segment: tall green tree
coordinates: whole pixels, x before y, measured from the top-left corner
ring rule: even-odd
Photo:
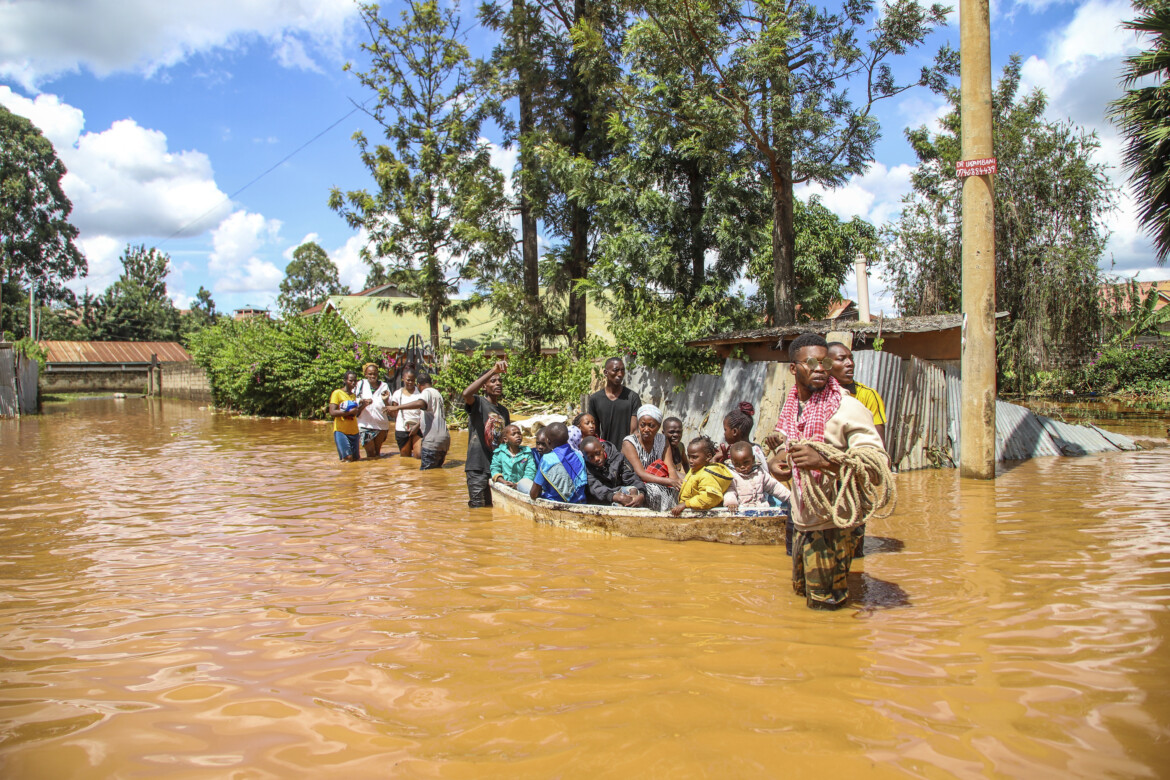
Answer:
[[[430,0],[408,0],[397,27],[381,16],[376,5],[361,5],[360,14],[370,38],[361,48],[370,57],[369,69],[357,74],[360,82],[377,96],[368,114],[381,125],[388,143],[371,147],[363,133],[354,134],[363,161],[373,177],[378,190],[332,191],[329,203],[354,228],[365,228],[372,243],[371,262],[402,272],[402,289],[418,297],[418,303],[395,306],[427,315],[432,347],[438,349],[440,317],[463,312],[480,302],[474,297],[463,302],[452,300],[461,282],[480,278],[480,268],[514,251],[502,174],[491,165],[488,145],[481,136],[482,123],[499,114],[499,103],[480,89],[477,72],[466,46],[457,7]]]
[[[608,121],[613,157],[597,180],[603,186],[598,213],[598,259],[593,274],[615,300],[615,316],[637,315],[625,301],[634,290],[650,287],[662,294],[679,297],[686,303],[725,301],[728,288],[743,271],[754,251],[753,238],[766,223],[768,214],[761,209],[761,182],[726,124],[703,122],[702,109],[687,98],[696,87],[689,72],[659,71],[654,56],[629,60],[629,68],[616,88],[618,99]],[[682,118],[687,111],[698,115]],[[633,46],[633,55],[643,50]]]
[[[1068,122],[1051,122],[1044,117],[1048,101],[1041,90],[1020,94],[1020,57],[1011,58],[993,92],[993,144],[999,164],[995,184],[996,307],[1010,314],[1010,321],[998,327],[1000,384],[1007,390],[1026,390],[1035,371],[1053,366],[1064,357],[1083,353],[1095,343],[1101,322],[1098,263],[1109,235],[1104,220],[1115,199],[1103,165],[1092,162],[1099,143],[1096,136]],[[920,163],[912,177],[913,191],[904,199],[901,219],[884,235],[883,260],[895,299],[904,315],[960,311],[961,251],[961,183],[954,173],[961,152],[961,118],[958,89],[947,93],[954,109],[941,120],[942,130],[936,134],[924,127],[906,132]]]
[[[121,255],[123,270],[118,280],[105,291],[92,315],[91,338],[102,341],[176,341],[180,335],[180,313],[168,296],[165,279],[170,271],[170,257],[156,248],[128,245]]]
[[[1124,160],[1139,203],[1139,220],[1153,238],[1159,264],[1163,264],[1170,255],[1170,3],[1165,0],[1139,0],[1136,4],[1139,14],[1135,19],[1124,23],[1129,29],[1148,34],[1151,45],[1147,50],[1126,59],[1124,74],[1125,95],[1111,104],[1110,115],[1127,140]]]
[[[575,346],[584,342],[586,335],[588,280],[597,257],[598,211],[605,199],[601,180],[614,154],[607,126],[614,107],[613,87],[619,76],[618,54],[627,28],[625,7],[617,0],[573,0],[572,4],[551,0],[542,3],[546,25],[556,42],[549,48],[553,75],[552,88],[559,109],[547,116],[539,151],[551,185],[544,218],[550,234],[559,241],[549,250],[546,281],[552,295],[565,298],[566,332]]]
[[[331,295],[348,295],[351,290],[340,282],[338,269],[321,246],[311,241],[300,245],[293,251],[293,258],[286,267],[286,275],[280,284],[277,304],[286,316],[293,316],[315,305]]]
[[[795,252],[795,294],[800,307],[800,318],[817,319],[823,318],[832,304],[841,298],[841,287],[859,255],[875,257],[879,246],[877,228],[857,216],[844,222],[814,197],[805,202],[798,199],[794,202]],[[759,302],[760,308],[766,307],[767,287],[773,268],[769,232],[756,240],[757,252],[750,263],[748,275],[758,286],[764,300]]]
[[[189,310],[181,315],[181,330],[184,342],[188,343],[192,335],[198,331],[215,324],[220,317],[210,291],[201,285],[198,290]]]
[[[704,2],[697,0],[644,0],[635,6],[640,18],[627,35],[624,57],[633,64],[654,60],[657,72],[686,72],[695,87],[685,96],[694,108],[676,114],[681,121],[723,124],[733,132],[767,184],[771,205],[771,253],[773,266],[770,305],[777,324],[794,323],[797,297],[796,268],[795,184],[814,182],[834,187],[868,167],[879,132],[873,106],[918,85],[943,89],[946,75],[957,69],[957,56],[948,48],[940,49],[933,65],[922,69],[915,78],[902,83],[895,77],[890,61],[921,44],[933,29],[944,22],[947,9],[940,5],[926,6],[916,0],[896,0],[879,6],[871,0],[845,0],[836,11],[806,0],[747,0]]]
[[[480,18],[485,26],[500,36],[491,58],[500,97],[505,100],[515,99],[517,107],[516,121],[504,123],[506,141],[518,146],[518,167],[513,173],[516,212],[520,223],[520,266],[507,265],[498,272],[491,303],[500,315],[513,320],[529,354],[540,354],[542,338],[550,333],[551,328],[541,296],[538,237],[538,221],[543,214],[548,195],[537,152],[539,141],[538,121],[541,116],[547,116],[550,106],[552,74],[550,63],[553,40],[545,24],[541,8],[531,0],[512,0],[508,3],[488,2],[481,5]]]
[[[0,330],[4,329],[4,294],[8,285],[35,286],[37,299],[41,301],[65,300],[63,282],[86,274],[87,262],[73,243],[78,231],[67,220],[73,208],[60,183],[66,171],[50,143],[30,121],[0,106]]]

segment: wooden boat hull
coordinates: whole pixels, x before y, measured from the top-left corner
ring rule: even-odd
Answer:
[[[531,498],[511,488],[493,482],[493,506],[531,518],[535,522],[579,531],[678,541],[702,541],[746,545],[784,545],[787,512],[780,509],[743,510],[734,514],[724,508],[705,511],[687,510],[679,517],[647,509],[592,505],[576,505]]]

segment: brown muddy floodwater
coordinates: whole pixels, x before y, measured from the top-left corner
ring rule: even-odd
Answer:
[[[52,404],[44,416],[0,423],[0,775],[6,778],[547,778],[1000,777],[1170,777],[1170,450],[1034,460],[1007,469],[994,483],[961,482],[953,471],[900,474],[897,515],[871,525],[868,557],[854,565],[855,607],[836,613],[810,612],[791,592],[784,550],[593,536],[539,526],[496,510],[467,510],[460,466],[421,474],[396,457],[346,466],[337,463],[327,426],[303,422],[232,419],[184,403],[126,399]]]

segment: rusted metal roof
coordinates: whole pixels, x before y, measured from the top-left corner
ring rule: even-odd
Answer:
[[[190,362],[193,358],[178,342],[107,342],[85,341],[40,341],[40,346],[48,351],[47,363],[52,364],[115,364],[150,363],[152,354],[157,355],[159,362]]]
[[[686,342],[686,346],[712,346],[716,344],[777,341],[777,348],[781,347],[779,341],[805,333],[818,333],[823,335],[833,331],[850,331],[856,334],[875,335],[879,332],[892,334],[942,331],[962,327],[962,314],[941,314],[937,315],[904,317],[869,321],[865,323],[849,319],[827,319],[804,322],[792,325],[741,331],[717,333],[711,336]],[[1000,319],[1008,316],[1008,312],[998,312],[995,318]]]

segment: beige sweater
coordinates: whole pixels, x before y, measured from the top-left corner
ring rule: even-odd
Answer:
[[[826,444],[844,450],[864,446],[875,447],[885,452],[883,445],[874,425],[872,413],[851,395],[843,393],[840,406],[837,411],[826,424],[824,440]],[[830,516],[819,517],[810,515],[811,511],[802,506],[800,492],[793,481],[792,517],[796,530],[805,531],[823,530],[836,527]]]

